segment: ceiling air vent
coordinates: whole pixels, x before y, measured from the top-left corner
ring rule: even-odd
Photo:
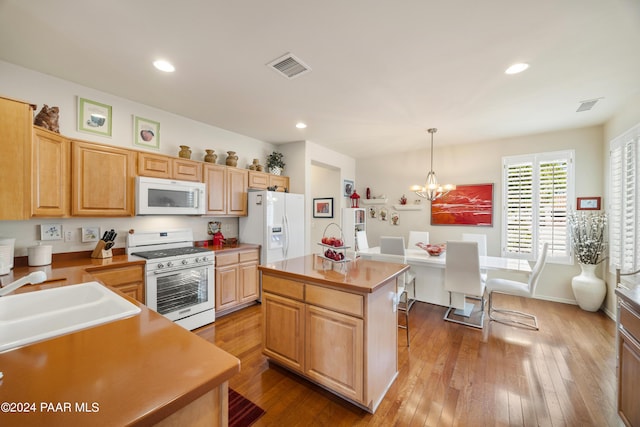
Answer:
[[[283,56],[267,64],[267,66],[272,67],[273,69],[289,79],[292,79],[298,77],[311,71],[311,68],[305,64],[298,58],[292,54],[288,53]]]
[[[581,103],[576,112],[580,112],[587,111],[593,108],[593,107],[601,98],[597,98],[595,99],[581,101]]]

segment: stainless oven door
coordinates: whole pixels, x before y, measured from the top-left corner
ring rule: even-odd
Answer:
[[[208,310],[215,309],[214,276],[214,265],[200,265],[193,267],[151,272],[147,276],[146,290],[148,307],[156,311],[171,320],[175,321]]]

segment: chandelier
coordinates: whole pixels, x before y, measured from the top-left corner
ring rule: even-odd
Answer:
[[[435,128],[431,128],[426,131],[431,134],[431,162],[430,171],[428,172],[425,186],[415,185],[411,187],[411,191],[414,191],[417,195],[430,201],[435,200],[446,195],[449,191],[453,190],[457,187],[451,184],[439,185],[434,171],[433,170],[433,136],[437,129]]]

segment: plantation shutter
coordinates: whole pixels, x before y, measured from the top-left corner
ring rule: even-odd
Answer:
[[[640,124],[625,134],[613,140],[610,145],[610,203],[608,208],[609,214],[609,246],[610,268],[614,269],[619,266],[623,272],[636,271],[640,266],[640,250],[638,250],[640,227],[640,194],[640,177],[638,173],[638,168],[640,164],[640,153],[638,147],[640,139]]]
[[[534,154],[523,156],[507,157],[503,159],[503,198],[504,202],[503,221],[503,256],[533,260],[537,258],[539,250],[545,242],[549,243],[548,260],[558,262],[569,262],[571,258],[571,248],[568,234],[567,217],[570,208],[569,204],[573,197],[573,151]]]

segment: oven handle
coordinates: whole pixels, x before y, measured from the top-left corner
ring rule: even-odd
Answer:
[[[179,271],[185,271],[198,269],[203,268],[213,267],[213,263],[207,263],[203,264],[199,264],[196,266],[188,267],[182,266],[168,269],[156,270],[152,272],[157,275]]]

